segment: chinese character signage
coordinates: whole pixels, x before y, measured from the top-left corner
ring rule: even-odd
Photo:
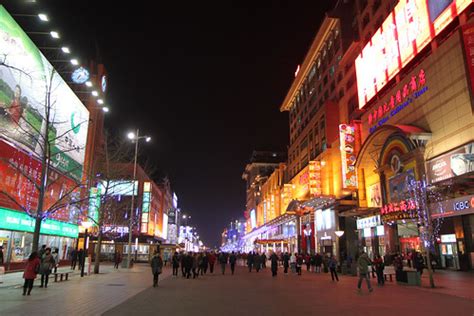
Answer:
[[[381,220],[380,215],[375,215],[377,216],[372,216],[364,218],[357,219],[356,223],[357,225],[357,229],[359,230],[367,228],[375,227],[381,225]]]
[[[395,116],[428,91],[428,86],[426,86],[426,74],[424,69],[420,69],[417,73],[408,78],[402,86],[391,95],[387,96],[384,102],[377,107],[370,109],[367,120],[369,128],[369,132],[372,133],[379,127],[387,123],[389,119]]]
[[[385,205],[381,208],[381,213],[382,219],[384,223],[398,220],[415,218],[417,215],[416,210],[417,212],[418,206],[414,200],[402,200],[398,202],[389,203]]]
[[[322,194],[321,187],[321,165],[320,161],[310,161],[309,164],[309,172],[310,194],[314,196],[318,196]]]
[[[405,66],[438,34],[458,15],[470,4],[473,0],[453,0],[449,1],[429,0],[400,0],[395,8],[388,16],[381,26],[374,34],[355,61],[358,91],[359,107],[362,108],[368,102]]]
[[[20,231],[25,232],[34,232],[35,224],[35,219],[24,213],[20,212],[13,211],[5,208],[0,208],[0,228],[3,229]],[[49,219],[44,219],[41,224],[40,233],[50,235],[77,238],[79,233],[79,229],[77,225],[62,222]]]
[[[141,230],[142,233],[148,233],[149,213],[150,213],[151,203],[151,183],[149,182],[145,182],[144,184],[144,188],[142,206]]]
[[[357,178],[355,165],[356,159],[355,139],[356,135],[356,131],[355,126],[347,124],[339,124],[340,138],[340,146],[342,169],[342,173],[343,187],[352,189],[357,187]]]

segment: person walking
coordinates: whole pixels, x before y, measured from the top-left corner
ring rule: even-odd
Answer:
[[[225,270],[227,262],[227,255],[223,252],[222,251],[219,255],[219,262],[221,266],[222,275],[224,275],[225,274]]]
[[[173,271],[172,275],[177,277],[178,276],[178,272],[180,261],[180,260],[179,256],[177,252],[175,252],[172,257],[172,267]]]
[[[415,256],[414,254],[413,263],[414,267],[417,271],[419,273],[420,277],[422,276],[425,264],[424,263],[424,259],[421,253],[420,252],[416,252]]]
[[[42,245],[41,249],[38,251],[38,258],[40,258],[40,261],[43,256],[46,250],[46,245]]]
[[[185,274],[186,278],[189,279],[191,275],[191,271],[193,267],[193,257],[191,252],[189,252],[184,256],[184,260]]]
[[[316,272],[316,257],[314,253],[312,254],[311,254],[310,258],[311,272]]]
[[[24,271],[23,278],[25,279],[23,289],[23,295],[30,295],[33,287],[33,284],[39,270],[41,263],[37,252],[32,252],[29,257]]]
[[[44,287],[47,288],[49,279],[49,276],[55,264],[54,258],[53,257],[51,253],[51,249],[50,248],[46,248],[44,253],[41,259],[40,271],[39,271],[41,275],[41,283],[40,288]]]
[[[337,260],[335,256],[333,254],[329,260],[329,263],[328,263],[331,274],[332,281],[336,280],[337,282],[339,281],[337,273]]]
[[[292,273],[296,273],[296,252],[295,254],[291,254],[290,259],[290,268]]]
[[[78,265],[79,270],[82,270],[82,266],[84,265],[84,251],[81,247],[81,250],[80,248],[77,254],[77,259],[79,263],[79,267]]]
[[[155,250],[154,255],[152,258],[151,262],[151,266],[153,277],[153,287],[157,287],[158,286],[158,282],[159,276],[162,272],[163,265],[163,261],[158,251]]]
[[[71,270],[73,270],[74,271],[76,267],[77,261],[77,253],[76,249],[73,249],[71,252],[70,256],[71,262]]]
[[[198,254],[196,253],[194,253],[192,257],[192,267],[193,279],[197,278],[199,275],[198,270],[199,266],[198,261]]]
[[[315,265],[316,271],[314,272],[321,273],[321,268],[323,261],[323,260],[322,256],[318,253],[316,253],[315,258]]]
[[[311,257],[309,253],[306,253],[305,258],[304,256],[304,261],[306,265],[308,273],[310,271],[311,263]]]
[[[181,252],[180,255],[180,262],[182,277],[186,277],[186,267],[185,269],[186,263],[185,265],[187,254],[185,252]]]
[[[210,273],[213,274],[215,262],[216,262],[216,256],[214,252],[215,251],[212,251],[209,256],[208,258],[209,266]]]
[[[296,270],[299,276],[303,275],[302,274],[302,269],[303,261],[303,256],[300,254],[295,254],[296,256]]]
[[[237,258],[234,252],[232,252],[229,258],[229,261],[231,270],[231,274],[234,275],[236,262],[237,260]]]
[[[290,254],[289,256],[288,252],[284,252],[286,253],[283,256],[283,260],[284,274],[286,275],[288,274],[288,270],[290,263]]]
[[[203,254],[202,263],[202,270],[204,274],[207,274],[207,270],[209,265],[208,256],[207,252]]]
[[[357,261],[359,271],[358,290],[360,293],[361,291],[361,286],[363,279],[365,279],[367,283],[367,285],[369,292],[373,292],[373,288],[371,287],[369,271],[368,267],[371,263],[371,262],[367,254],[366,254],[363,250]]]
[[[265,253],[262,253],[260,260],[261,258],[261,268],[264,269],[266,268],[266,264],[267,258]]]
[[[384,284],[384,277],[383,273],[384,269],[384,262],[381,256],[380,255],[376,255],[374,261],[373,259],[373,263],[375,267],[377,278],[377,279],[378,286],[383,286]]]
[[[114,268],[117,269],[119,268],[119,265],[122,260],[122,257],[120,252],[116,250],[114,254]]]
[[[253,259],[254,263],[254,267],[257,273],[259,272],[262,266],[262,264],[261,255],[257,253],[258,254],[255,254]]]
[[[249,252],[248,256],[247,257],[247,265],[250,273],[252,270],[252,269],[254,262],[254,256],[252,252]]]
[[[55,264],[54,265],[54,273],[57,273],[57,269],[59,265],[60,260],[59,257],[58,251],[60,251],[56,248],[55,248],[53,253],[52,254]]]
[[[270,257],[271,264],[271,268],[272,276],[273,277],[277,276],[278,266],[278,257],[275,252],[273,252]]]

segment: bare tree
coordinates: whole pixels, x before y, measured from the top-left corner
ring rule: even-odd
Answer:
[[[22,185],[26,192],[10,191],[5,185],[0,188],[0,194],[18,209],[23,211],[32,217],[35,221],[32,250],[38,250],[38,246],[42,221],[51,216],[60,210],[68,210],[74,205],[80,205],[83,201],[83,189],[87,187],[87,181],[83,181],[82,164],[69,157],[83,155],[85,144],[74,143],[76,133],[87,133],[88,117],[88,112],[83,108],[76,123],[74,116],[78,113],[73,113],[70,118],[66,118],[61,112],[66,105],[60,99],[65,92],[72,94],[56,70],[52,67],[45,67],[40,71],[9,64],[8,56],[4,55],[0,62],[0,88],[3,98],[0,102],[0,135],[26,152],[29,157],[19,162],[11,157],[3,159],[14,172],[13,181],[16,185]],[[24,87],[28,87],[29,97],[23,96],[20,83],[24,83]],[[58,185],[62,186],[58,192]]]

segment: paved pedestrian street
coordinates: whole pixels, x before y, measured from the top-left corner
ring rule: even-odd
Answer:
[[[423,279],[425,287],[411,287],[398,285],[394,282],[388,282],[385,287],[377,287],[372,279],[374,291],[369,293],[364,283],[362,293],[358,293],[356,289],[357,277],[340,276],[340,282],[332,282],[329,274],[315,274],[304,271],[302,277],[293,274],[283,275],[281,268],[277,277],[273,278],[268,268],[259,272],[248,273],[244,267],[238,267],[234,276],[230,275],[229,266],[224,276],[219,273],[193,279],[170,276],[171,270],[166,267],[158,288],[151,287],[152,277],[148,265],[136,265],[131,271],[106,269],[107,273],[81,278],[75,275],[70,281],[59,283],[51,283],[48,289],[33,288],[32,296],[21,296],[21,289],[17,287],[0,288],[0,315],[227,315],[289,315],[294,314],[317,315],[405,315],[474,315],[474,275],[454,272],[442,272],[436,275],[441,288],[432,290],[427,288],[427,278]]]

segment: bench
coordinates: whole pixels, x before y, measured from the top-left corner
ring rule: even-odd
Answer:
[[[69,273],[73,273],[70,271],[67,271],[63,272],[59,272],[53,273],[54,275],[54,282],[58,282],[58,275],[60,279],[59,282],[62,282],[63,280],[67,281],[69,276]]]
[[[386,277],[389,277],[390,282],[393,282],[393,277],[395,274],[395,272],[384,272],[384,278],[386,282],[389,279]]]

